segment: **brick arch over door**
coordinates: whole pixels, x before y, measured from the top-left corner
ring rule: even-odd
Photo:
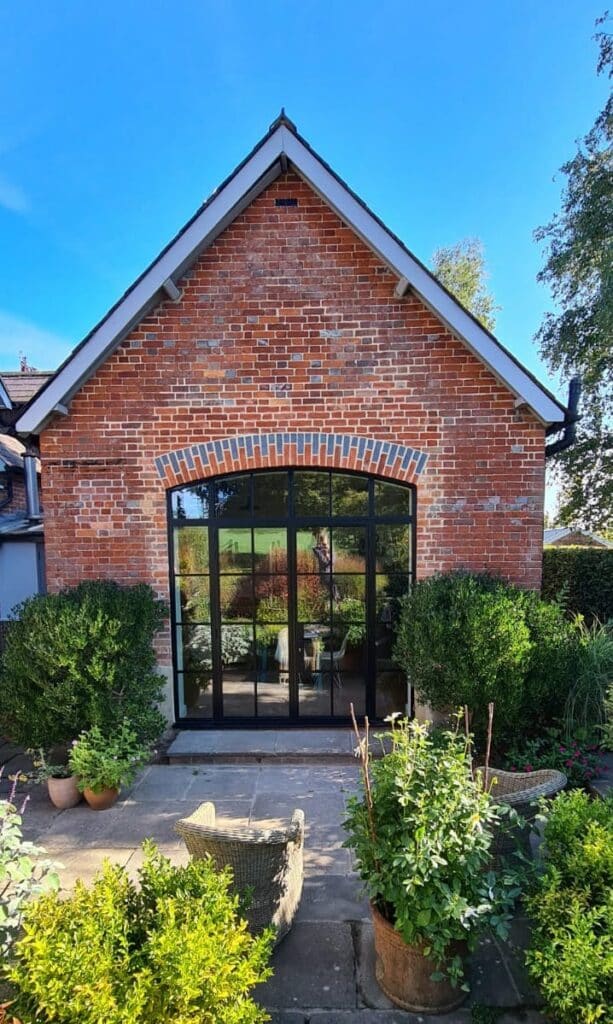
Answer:
[[[246,470],[296,466],[351,470],[388,477],[411,484],[424,470],[429,457],[425,452],[392,441],[348,434],[309,432],[274,432],[231,436],[191,445],[164,454],[154,459],[158,474],[168,488],[208,477]]]

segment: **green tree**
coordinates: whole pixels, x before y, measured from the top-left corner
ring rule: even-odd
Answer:
[[[434,252],[432,260],[434,274],[447,289],[490,331],[495,328],[495,314],[500,308],[486,288],[487,273],[485,265],[483,246],[479,239],[469,238],[449,247],[441,247]]]
[[[611,413],[613,398],[613,100],[610,95],[592,129],[579,143],[576,155],[560,169],[565,176],[561,212],[534,233],[537,241],[545,243],[545,264],[537,279],[549,285],[560,311],[547,313],[537,336],[542,354],[550,369],[567,379],[577,373],[583,379],[583,399],[577,441],[572,447],[556,456],[556,470],[561,483],[559,521],[566,525],[577,523],[591,529],[602,529],[611,523],[613,508],[613,424]],[[613,36],[602,29],[594,36],[599,46],[598,74],[613,77]],[[601,25],[609,19],[606,13],[596,24]]]

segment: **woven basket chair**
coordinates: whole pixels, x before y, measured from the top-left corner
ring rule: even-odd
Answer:
[[[218,869],[230,865],[233,873],[233,888],[240,893],[248,892],[248,904],[244,912],[251,931],[257,933],[270,925],[276,929],[276,944],[289,931],[301,899],[303,881],[304,812],[295,809],[289,827],[282,829],[230,828],[215,828],[215,804],[206,801],[191,816],[177,821],[175,829],[184,841],[190,855],[197,859],[210,855]]]
[[[494,856],[501,856],[509,854],[518,846],[527,854],[530,850],[529,838],[531,830],[531,824],[538,810],[535,801],[542,797],[552,797],[564,788],[567,782],[567,776],[558,770],[550,769],[543,769],[525,773],[504,771],[496,768],[488,768],[484,786],[489,790],[492,800],[497,803],[510,805],[526,822],[524,827],[511,829],[505,821],[496,834],[492,849]],[[478,776],[483,780],[484,768],[477,768]]]

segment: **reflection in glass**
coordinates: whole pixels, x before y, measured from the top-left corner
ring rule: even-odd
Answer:
[[[218,530],[219,558],[219,567],[221,572],[250,572],[252,567],[252,557],[251,553],[252,533],[250,528],[224,528]]]
[[[242,517],[250,514],[250,476],[240,476],[228,478],[215,484],[215,514],[219,517],[229,516]]]
[[[375,481],[375,516],[396,516],[407,517],[411,515],[412,509],[411,505],[412,493],[410,489],[394,484]]]
[[[181,574],[197,574],[209,572],[209,564],[208,530],[206,526],[175,527],[174,536],[174,571]]]
[[[334,527],[332,531],[332,565],[334,573],[345,572],[364,572],[366,567],[366,530],[362,527]]]
[[[228,666],[223,668],[222,675],[224,717],[252,717],[255,713],[255,667],[253,659],[250,654],[245,656],[239,661],[234,661]]]
[[[245,575],[239,575],[233,576],[225,575],[219,577],[219,595],[221,616],[222,620],[251,620],[254,612],[253,585],[251,576]]]
[[[324,472],[295,471],[294,478],[294,498],[295,514],[301,516],[330,515],[330,473]]]
[[[262,624],[256,628],[257,692],[258,715],[277,715],[286,716],[289,712],[289,651],[288,626],[277,624]]]
[[[375,546],[376,556],[376,572],[408,572],[411,567],[411,525],[377,525]]]
[[[207,681],[204,685],[201,676],[193,676],[188,673],[178,673],[179,704],[181,711],[181,717],[186,716],[200,718],[211,718],[213,713],[212,700],[212,685]]]
[[[208,576],[187,576],[185,577],[175,577],[175,605],[177,621],[188,622],[210,622],[210,589]]]
[[[296,531],[296,552],[297,572],[302,573],[317,573],[321,575],[331,573],[332,557],[330,541],[330,531],[327,526],[301,528]]]
[[[205,624],[185,625],[177,629],[178,668],[190,674],[193,684],[205,689],[212,684],[212,660],[211,627]]]
[[[333,609],[335,619],[351,620],[350,619],[363,621],[365,617],[366,603],[366,583],[365,576],[359,575],[337,575],[335,572],[334,577],[335,591]]]
[[[288,615],[288,604],[289,600],[287,576],[276,575],[278,576],[254,576],[255,602],[255,611],[257,622],[286,622]]]
[[[332,473],[332,515],[337,516],[368,516],[368,478],[340,473]]]
[[[376,580],[376,606],[377,622],[396,625],[400,611],[402,598],[407,594],[410,588],[410,576],[396,574],[391,576],[377,575]]]
[[[287,573],[287,530],[283,528],[272,528],[256,527],[253,532],[254,536],[254,566],[256,572],[271,573]]]
[[[299,575],[297,579],[297,618],[299,622],[307,623],[312,622],[327,622],[330,617],[330,581],[314,575]]]
[[[254,488],[254,516],[262,518],[268,517],[273,518],[278,517],[285,518],[287,514],[288,488],[288,477],[287,472],[255,473],[253,478]]]
[[[181,519],[207,519],[209,514],[208,489],[208,484],[197,484],[173,492],[171,496],[171,502],[173,517]]]

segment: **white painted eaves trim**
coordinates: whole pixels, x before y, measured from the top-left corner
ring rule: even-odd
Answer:
[[[37,433],[52,415],[55,405],[65,404],[130,331],[158,302],[166,281],[179,278],[196,257],[280,172],[285,157],[322,198],[400,278],[404,278],[424,302],[515,395],[529,406],[544,424],[564,421],[564,410],[462,307],[358,200],[347,188],[293,132],[281,123],[149,269],[112,312],[72,356],[18,420],[16,426],[21,434]]]
[[[11,409],[12,407],[12,403],[9,395],[1,379],[0,380],[0,408]]]

